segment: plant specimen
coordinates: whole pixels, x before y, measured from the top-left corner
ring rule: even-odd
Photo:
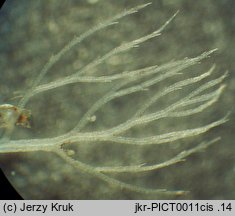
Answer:
[[[104,73],[100,75],[93,74],[93,70],[110,58],[128,51],[155,37],[159,36],[168,24],[173,20],[177,13],[176,13],[164,24],[157,30],[129,42],[124,42],[103,55],[98,57],[79,70],[70,75],[45,83],[41,83],[43,79],[54,65],[73,48],[81,43],[91,35],[99,31],[117,23],[118,20],[128,15],[135,13],[149,5],[149,3],[132,8],[114,16],[77,37],[72,40],[56,54],[50,58],[34,81],[31,87],[24,94],[17,105],[4,104],[0,106],[0,127],[4,129],[3,135],[0,141],[0,153],[34,152],[38,151],[53,152],[80,171],[87,173],[106,182],[111,186],[142,193],[147,193],[173,195],[180,195],[185,193],[185,191],[177,190],[157,189],[145,188],[123,182],[111,176],[112,173],[134,173],[151,171],[161,169],[185,160],[187,156],[206,148],[221,138],[216,138],[210,141],[203,142],[198,145],[183,151],[168,160],[161,163],[153,164],[143,164],[116,166],[94,166],[84,163],[74,156],[74,151],[66,148],[72,144],[87,145],[91,143],[97,143],[104,142],[113,145],[129,145],[134,147],[139,146],[162,145],[166,145],[175,141],[205,133],[209,130],[226,122],[227,116],[218,120],[202,126],[173,131],[160,134],[156,134],[137,136],[131,130],[141,127],[143,128],[152,124],[156,124],[159,120],[172,118],[173,119],[181,118],[199,113],[205,110],[216,102],[226,86],[221,84],[226,76],[226,74],[214,79],[206,80],[212,73],[215,67],[214,65],[207,71],[197,76],[184,78],[163,87],[161,91],[151,92],[151,96],[141,103],[135,112],[125,120],[112,127],[103,129],[86,131],[85,129],[88,124],[98,121],[97,114],[104,106],[113,101],[120,98],[144,92],[148,92],[156,86],[173,77],[187,72],[185,69],[197,64],[212,54],[216,49],[205,52],[196,57],[179,60],[175,60],[161,65],[156,65],[125,71],[118,73]],[[16,126],[30,127],[30,121],[31,111],[26,109],[28,101],[34,96],[44,92],[75,83],[95,83],[112,84],[105,94],[98,99],[83,115],[76,125],[68,132],[55,137],[45,138],[23,139],[11,139],[11,135]],[[177,101],[171,102],[165,107],[161,109],[155,109],[161,99],[178,91],[194,84],[197,86]]]

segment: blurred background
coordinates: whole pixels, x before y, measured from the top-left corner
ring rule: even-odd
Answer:
[[[103,55],[116,46],[147,34],[158,28],[179,9],[179,14],[160,36],[144,43],[138,48],[126,53],[112,57],[93,71],[89,72],[99,75],[108,74],[159,64],[188,57],[193,57],[211,49],[218,48],[217,52],[197,66],[192,68],[192,74],[201,73],[209,69],[212,64],[216,63],[215,78],[229,70],[229,75],[225,81],[227,87],[220,99],[211,109],[191,118],[161,121],[147,128],[140,128],[132,133],[136,136],[141,136],[199,126],[223,117],[227,112],[231,112],[230,121],[202,136],[180,141],[175,144],[146,148],[136,148],[108,143],[78,144],[69,147],[77,153],[73,157],[92,165],[123,165],[146,162],[150,164],[163,161],[181,151],[197,144],[204,140],[209,140],[221,135],[221,140],[204,151],[191,156],[184,162],[159,171],[129,175],[114,175],[114,177],[129,183],[151,188],[165,188],[171,190],[186,190],[191,192],[186,196],[172,198],[189,199],[235,199],[235,147],[233,142],[235,129],[234,121],[235,87],[235,40],[235,0],[206,0],[202,1],[184,0],[156,0],[149,6],[135,14],[126,17],[120,20],[118,25],[112,26],[100,31],[88,38],[84,42],[67,53],[49,72],[41,83],[45,83],[70,74],[86,65],[97,57]],[[36,1],[20,0],[7,0],[0,12],[0,104],[8,103],[16,105],[19,99],[17,97],[30,87],[34,79],[52,55],[56,53],[77,35],[81,34],[97,24],[124,10],[150,1],[142,0],[66,0],[42,0]],[[142,199],[171,198],[173,197],[157,197],[113,188],[98,179],[80,172],[69,165],[52,153],[37,152],[0,155],[0,166],[9,180],[22,197],[26,199]],[[37,95],[30,100],[26,108],[32,111],[32,129],[18,128],[14,131],[12,139],[53,137],[67,132],[74,127],[85,111],[111,87],[101,84],[74,84]],[[88,131],[108,128],[127,119],[131,116],[134,107],[142,103],[145,97],[151,97],[151,93],[146,93],[150,95],[135,95],[118,100],[108,104],[98,112],[96,122],[88,126],[83,130]],[[166,105],[173,98],[180,98],[181,94],[176,94],[159,102],[159,107]],[[173,78],[157,86],[153,90],[161,90],[163,86],[174,82],[178,78]]]

